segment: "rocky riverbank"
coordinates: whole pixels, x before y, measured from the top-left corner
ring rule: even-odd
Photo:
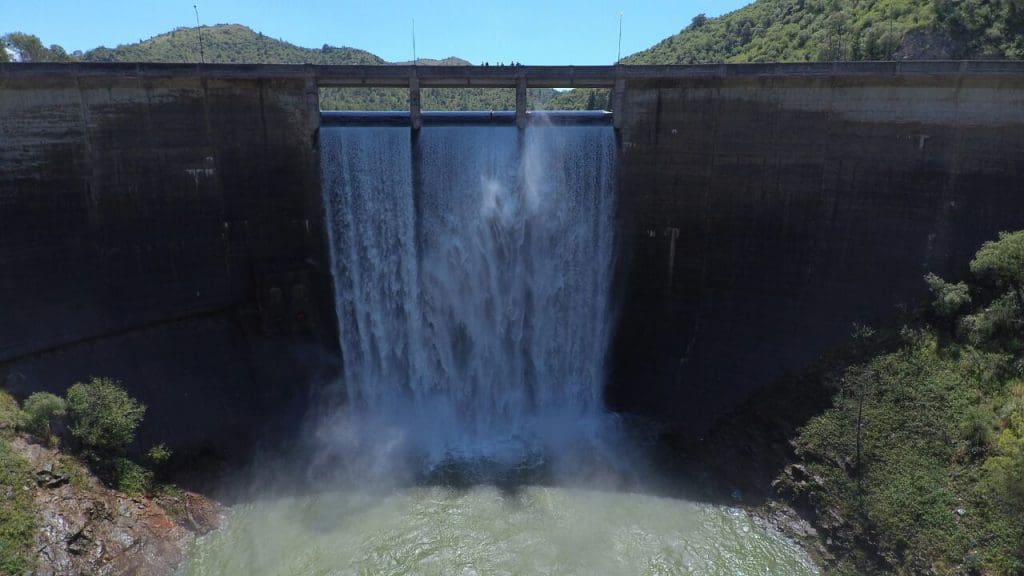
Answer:
[[[213,500],[191,492],[167,489],[152,497],[130,496],[107,487],[72,457],[29,440],[28,436],[18,435],[9,440],[10,447],[28,463],[32,475],[20,489],[31,492],[36,524],[35,547],[37,554],[36,566],[32,574],[40,576],[79,574],[94,574],[108,576],[136,574],[151,576],[172,575],[183,559],[187,548],[195,538],[218,527],[224,516],[224,508]],[[6,490],[18,490],[15,485]]]

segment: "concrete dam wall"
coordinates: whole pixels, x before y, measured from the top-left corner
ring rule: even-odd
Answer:
[[[448,71],[386,67],[394,83],[419,73],[424,87],[449,73],[444,85],[507,85],[500,74],[515,74],[509,85],[523,87],[535,71],[551,85],[615,86],[619,135],[617,328],[612,346],[607,400],[613,408],[668,416],[698,431],[760,386],[803,366],[850,335],[854,323],[881,322],[925,296],[924,273],[961,274],[978,246],[1001,230],[1024,227],[1024,65],[1005,63],[870,64],[613,68],[557,71],[523,68]],[[195,447],[238,439],[268,411],[301,410],[311,385],[337,377],[339,363],[319,170],[317,85],[364,83],[368,69],[296,66],[56,66],[0,65],[0,380],[17,394],[37,389],[60,390],[92,374],[119,378],[152,407],[143,436]]]
[[[314,139],[318,117],[315,88],[302,79],[236,79],[180,74],[149,78],[113,73],[88,77],[60,67],[22,76],[20,66],[0,70],[0,302],[0,381],[18,395],[41,388],[59,392],[91,375],[117,378],[150,407],[142,433],[143,441],[172,438],[175,445],[201,446],[245,442],[265,413],[305,401],[305,391],[319,370],[334,370],[335,330],[329,284],[320,208],[319,158]]]
[[[1000,231],[1024,228],[1024,67],[1020,63],[924,62],[697,67],[687,77],[628,81],[621,124],[620,197],[629,256],[624,264],[624,295],[609,399],[614,406],[669,415],[699,431],[715,416],[782,374],[798,370],[850,336],[855,325],[892,321],[901,305],[914,306],[928,297],[922,277],[930,271],[949,277],[963,276],[975,251]]]

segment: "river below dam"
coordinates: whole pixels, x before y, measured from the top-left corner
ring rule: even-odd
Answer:
[[[629,576],[658,575],[773,575],[796,576],[818,574],[792,543],[758,526],[742,510],[639,494],[538,486],[509,491],[487,486],[460,488],[435,486],[405,489],[386,495],[341,492],[264,501],[236,507],[225,529],[199,540],[182,574],[200,576],[487,575]]]

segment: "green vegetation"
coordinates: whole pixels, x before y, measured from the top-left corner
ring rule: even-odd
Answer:
[[[17,54],[20,60],[24,62],[67,62],[73,59],[60,45],[52,45],[48,48],[44,46],[38,37],[21,32],[11,32],[0,37],[0,62],[10,61],[6,48]]]
[[[10,433],[19,425],[23,418],[22,413],[15,399],[9,395],[6,391],[0,389],[0,436]]]
[[[714,19],[699,14],[681,31],[648,49],[624,58],[623,64],[690,64],[886,60],[911,59],[1024,59],[1024,4],[1016,0],[757,0],[742,8]],[[558,96],[550,106],[567,109],[608,109],[607,90],[582,89]]]
[[[173,453],[166,445],[161,443],[151,448],[146,455],[148,460],[152,462],[155,465],[162,465],[169,461]]]
[[[782,492],[813,505],[820,522],[847,553],[839,561],[837,573],[1024,574],[1024,456],[1024,232],[1016,232],[984,245],[971,265],[972,277],[966,282],[952,284],[930,274],[926,279],[934,299],[918,325],[902,327],[890,349],[831,376],[839,390],[832,408],[809,421],[796,438],[797,456],[814,482],[796,482],[784,476]],[[881,341],[889,335],[871,335]]]
[[[685,64],[731,62],[788,62],[850,60],[886,60],[902,58],[1024,58],[1024,7],[1014,0],[758,0],[740,9],[717,18],[696,17],[685,29],[651,48],[624,59],[629,64]]]
[[[53,394],[45,392],[36,392],[29,396],[24,403],[23,409],[24,415],[21,426],[24,430],[40,439],[51,441],[51,427],[54,420],[66,415],[66,402],[61,398]]]
[[[11,447],[10,440],[13,435],[13,425],[21,419],[21,413],[16,402],[5,392],[0,389],[0,574],[23,574],[31,571],[34,565],[34,547],[35,525],[32,490],[34,482],[31,468],[26,460]]]
[[[377,56],[359,49],[326,45],[319,49],[305,48],[277,39],[271,38],[241,25],[233,24],[223,24],[194,28],[181,28],[134,43],[111,48],[101,47],[80,54],[81,61],[112,62],[154,62],[217,63],[252,64],[259,63],[294,64],[355,65],[382,65],[387,63]],[[200,35],[202,39],[202,54],[200,50]]]
[[[71,434],[83,447],[111,453],[122,453],[133,440],[135,432],[145,413],[146,407],[128,395],[118,382],[108,379],[95,377],[84,383],[76,383],[66,392]]]
[[[149,469],[128,458],[118,457],[111,460],[112,475],[116,482],[116,486],[118,490],[130,496],[139,496],[148,493],[152,490],[154,481],[154,473]]]

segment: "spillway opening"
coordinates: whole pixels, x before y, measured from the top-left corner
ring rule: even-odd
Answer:
[[[334,111],[354,110],[365,111],[380,111],[409,110],[410,105],[408,88],[390,87],[320,87],[319,92],[319,105],[321,110]]]
[[[422,111],[514,111],[516,107],[516,92],[514,88],[427,88],[420,90]]]
[[[551,88],[541,91],[530,91],[528,94],[527,109],[538,111],[556,111],[563,110],[586,111],[614,111],[612,93],[609,89],[595,88],[576,88],[567,86]]]

